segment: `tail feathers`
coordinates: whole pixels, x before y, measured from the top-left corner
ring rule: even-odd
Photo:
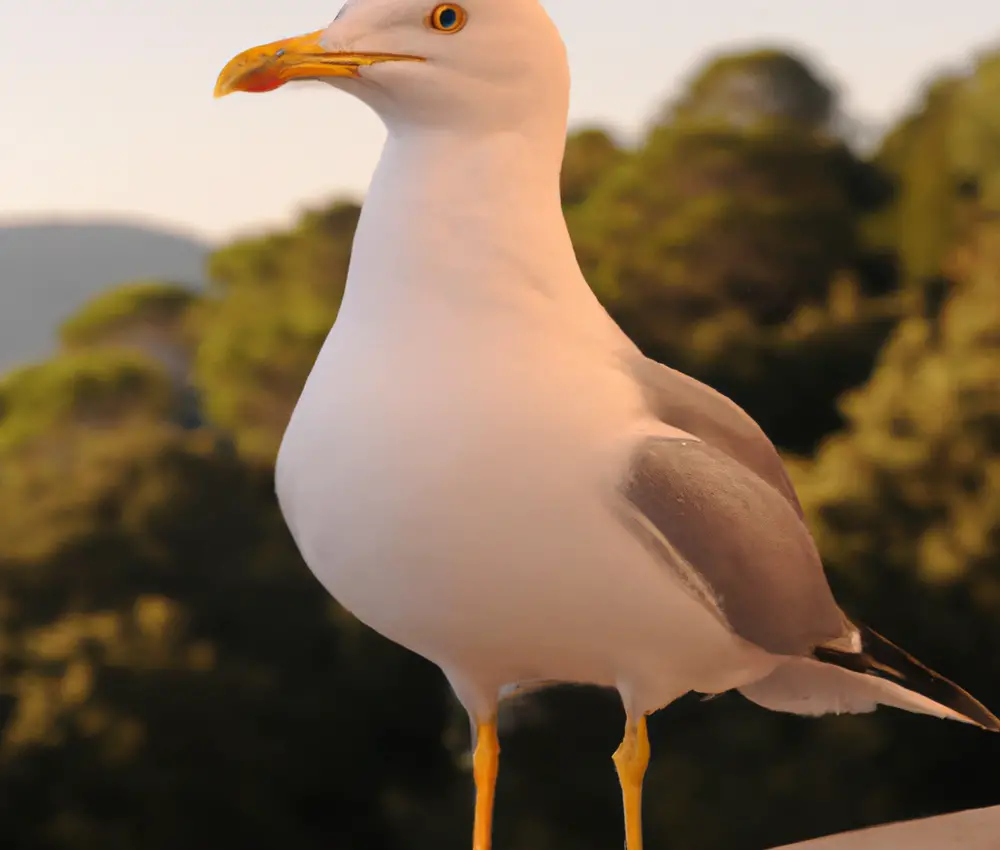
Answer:
[[[927,667],[910,655],[868,627],[858,626],[862,645],[859,653],[826,647],[816,647],[814,657],[823,663],[865,676],[908,693],[915,706],[910,709],[927,713],[939,713],[918,708],[916,704],[931,703],[934,708],[946,710],[941,716],[956,715],[958,719],[978,725],[988,730],[1000,732],[1000,720],[984,706],[959,686]],[[923,699],[913,700],[913,696]]]
[[[811,715],[830,713],[862,713],[872,711],[880,704],[977,725],[992,731],[1000,731],[1000,719],[958,686],[931,670],[884,638],[866,627],[858,627],[859,651],[826,646],[815,649],[813,658],[789,659],[766,678],[739,689],[750,700],[772,710]]]

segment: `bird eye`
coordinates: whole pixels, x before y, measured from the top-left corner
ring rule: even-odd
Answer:
[[[456,4],[440,4],[433,9],[427,19],[427,25],[431,28],[438,31],[451,34],[459,31],[465,26],[468,16],[464,8]]]

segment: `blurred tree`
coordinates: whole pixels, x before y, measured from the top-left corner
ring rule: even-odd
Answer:
[[[742,127],[750,129],[764,122],[774,122],[817,131],[828,130],[835,113],[836,97],[828,84],[820,80],[804,59],[781,50],[766,49],[747,53],[721,55],[710,61],[696,74],[687,91],[672,108],[673,117],[681,123],[700,126]]]
[[[23,448],[26,444],[41,443],[45,453],[54,442],[61,441],[69,428],[97,430],[109,428],[126,419],[153,421],[169,418],[175,411],[175,393],[169,377],[164,370],[142,355],[127,351],[83,350],[41,364],[20,368],[0,380],[0,453]]]
[[[876,164],[892,177],[898,188],[894,202],[872,217],[867,229],[871,242],[897,252],[902,274],[906,280],[919,281],[941,272],[941,264],[955,237],[956,170],[951,155],[951,138],[961,81],[953,77],[941,77],[926,88],[920,109],[900,122],[886,137],[875,157]]]
[[[217,252],[208,263],[212,290],[197,323],[201,338],[194,368],[209,419],[233,435],[242,453],[265,462],[273,461],[285,427],[314,359],[334,320],[342,295],[359,206],[339,201],[324,211],[307,213],[293,231],[237,242]]]
[[[925,89],[919,109],[905,118],[887,135],[875,157],[875,164],[892,176],[898,187],[894,202],[874,215],[866,227],[870,241],[897,253],[903,277],[918,291],[927,281],[940,275],[955,276],[947,266],[954,243],[964,240],[982,204],[1000,210],[1000,52],[982,55],[970,73],[963,76],[945,75],[933,80]]]
[[[961,179],[959,184],[960,196],[978,201],[981,208],[995,212],[1000,211],[1000,50],[980,57],[972,74],[964,80],[958,96],[960,116],[954,123],[951,139],[955,170]]]
[[[824,444],[814,464],[796,465],[795,472],[807,514],[847,609],[959,682],[996,710],[1000,703],[1000,451],[1000,226],[991,216],[983,216],[966,244],[956,249],[969,276],[955,285],[937,311],[918,307],[900,323],[886,347],[868,384],[844,397],[843,405],[850,427]],[[946,808],[995,801],[1000,788],[984,762],[980,772],[974,766],[990,756],[982,741],[939,727],[920,734],[910,722],[901,727],[900,768],[892,770],[895,781],[922,805]],[[931,778],[944,772],[977,776],[977,783],[945,789]]]
[[[814,474],[803,479],[815,513],[818,534],[834,563],[845,565],[892,565],[930,585],[969,580],[981,566],[983,599],[1000,606],[1000,502],[997,485],[1000,476],[1000,226],[990,219],[981,222],[972,245],[963,246],[970,277],[955,287],[937,312],[918,311],[901,321],[881,356],[869,383],[846,396],[842,404],[851,427],[828,441],[819,453]]]
[[[576,207],[587,199],[593,191],[615,166],[621,163],[627,155],[618,145],[608,132],[599,128],[589,128],[573,132],[568,136],[561,174],[561,192],[564,208]]]
[[[894,289],[894,275],[871,261],[859,236],[860,216],[888,199],[888,184],[827,132],[836,98],[798,58],[772,51],[720,58],[699,73],[663,123],[653,128],[641,149],[608,174],[583,204],[569,210],[570,226],[587,279],[613,315],[646,352],[718,387],[744,405],[780,444],[805,450],[840,423],[833,401],[840,392],[864,379],[893,315],[894,302],[882,296]],[[795,411],[770,404],[779,390],[799,399]],[[833,315],[830,300],[854,299],[850,309]],[[810,361],[833,346],[838,354]]]
[[[451,717],[451,700],[441,675],[427,663],[372,634],[332,604],[299,559],[275,504],[270,467],[249,465],[204,429],[182,429],[171,421],[171,381],[159,366],[125,349],[104,349],[68,355],[11,376],[0,387],[0,688],[11,707],[0,742],[0,846],[23,849],[292,847],[410,848],[436,839],[451,826],[448,819],[427,820],[422,802],[448,800],[455,773],[443,736]]]
[[[192,362],[198,341],[193,328],[193,319],[201,305],[200,295],[180,284],[158,281],[138,281],[113,287],[92,300],[64,321],[60,329],[60,338],[65,349],[72,352],[88,349],[114,348],[131,350],[153,359],[165,369],[174,383],[178,397],[177,419],[190,427],[197,427],[203,422],[197,390],[193,385]]]
[[[192,340],[186,332],[185,319],[198,298],[197,294],[189,288],[179,284],[157,281],[137,281],[113,287],[92,300],[64,321],[60,329],[60,338],[65,348],[89,347],[121,338],[129,339],[139,331],[174,332],[180,339],[190,344]]]

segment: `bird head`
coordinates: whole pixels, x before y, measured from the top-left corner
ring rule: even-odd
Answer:
[[[373,108],[390,128],[397,127],[443,128],[478,131],[513,130],[540,120],[565,119],[569,88],[568,66],[562,40],[538,0],[463,0],[451,4],[428,0],[350,0],[326,29],[252,48],[231,59],[219,76],[215,91],[217,97],[236,92],[268,92],[293,81],[320,80],[356,96]]]

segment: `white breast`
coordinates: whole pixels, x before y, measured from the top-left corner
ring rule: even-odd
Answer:
[[[379,346],[377,336],[333,332],[304,391],[282,444],[277,473],[278,493],[285,516],[307,564],[336,599],[374,629],[452,671],[472,670],[491,687],[515,680],[558,679],[616,685],[623,661],[656,668],[670,644],[692,643],[692,619],[711,641],[730,640],[698,604],[684,597],[610,512],[608,504],[632,434],[643,423],[639,390],[608,353],[589,349],[553,351],[544,334],[521,333],[504,347],[496,335],[465,326],[447,339],[426,337]]]

